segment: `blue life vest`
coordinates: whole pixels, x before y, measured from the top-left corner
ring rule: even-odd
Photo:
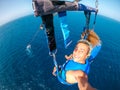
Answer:
[[[87,59],[85,64],[78,63],[73,61],[74,60],[69,60],[65,62],[67,63],[63,64],[62,69],[60,72],[61,73],[57,75],[59,76],[57,76],[59,81],[63,84],[69,85],[73,85],[71,84],[66,82],[66,72],[69,70],[80,70],[86,73],[87,75],[89,73],[90,65],[88,59]]]
[[[88,61],[87,59],[85,64],[78,63],[72,60],[69,60],[66,65],[65,67],[65,71],[72,70],[81,70],[87,74],[89,73],[89,68],[90,66]]]

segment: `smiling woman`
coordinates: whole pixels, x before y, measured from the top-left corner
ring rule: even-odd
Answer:
[[[59,67],[59,68],[55,66],[53,70],[53,75],[56,76],[57,76],[58,80],[63,84],[69,85],[78,84],[78,86],[79,90],[97,90],[91,86],[88,82],[88,74],[90,70],[90,65],[93,60],[96,56],[100,50],[101,46],[101,42],[99,38],[97,40],[99,41],[95,43],[91,42],[95,40],[96,40],[96,36],[99,37],[94,31],[90,30],[89,31],[88,38],[84,39],[82,37],[78,42],[74,50],[73,49],[73,54],[70,55],[70,58],[69,56],[65,56],[67,60],[64,64]],[[89,37],[90,39],[91,37],[95,37],[93,39],[89,41]],[[83,37],[85,37],[85,35],[80,35]],[[95,33],[90,33],[90,32],[94,32]],[[95,52],[97,54],[94,54]],[[84,31],[83,33],[85,33]],[[93,52],[94,50],[94,53]]]

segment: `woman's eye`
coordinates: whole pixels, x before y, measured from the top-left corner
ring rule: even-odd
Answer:
[[[79,50],[78,49],[77,46],[74,50],[75,51]]]
[[[85,50],[80,50],[79,53],[83,53],[84,51]]]
[[[83,53],[85,51],[80,51]]]

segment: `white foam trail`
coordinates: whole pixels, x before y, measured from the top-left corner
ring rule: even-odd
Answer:
[[[33,52],[30,44],[29,43],[26,47],[26,53],[29,57],[33,57]]]

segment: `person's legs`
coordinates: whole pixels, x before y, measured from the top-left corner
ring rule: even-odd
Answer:
[[[41,16],[42,18],[43,24],[45,25],[47,37],[48,37],[48,42],[50,51],[57,49],[56,48],[56,44],[54,31],[54,27],[53,23],[54,25],[53,20],[53,15],[51,14],[46,15]]]

